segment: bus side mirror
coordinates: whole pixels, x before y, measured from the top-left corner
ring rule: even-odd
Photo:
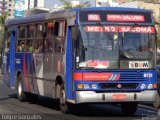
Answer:
[[[77,40],[78,38],[78,28],[74,26],[72,27],[71,28],[71,36],[72,40]]]

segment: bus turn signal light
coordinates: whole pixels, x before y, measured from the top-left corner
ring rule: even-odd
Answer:
[[[77,88],[80,89],[84,88],[83,87],[83,84],[77,84]]]
[[[153,84],[153,88],[156,89],[157,89],[157,84],[155,84],[157,83]]]

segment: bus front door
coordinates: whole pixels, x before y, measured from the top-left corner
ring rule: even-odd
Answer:
[[[15,69],[15,46],[16,34],[15,34],[16,32],[14,31],[6,30],[5,41],[4,49],[3,58],[3,67],[2,65],[3,71],[2,69],[3,74],[2,79],[3,79],[3,83],[9,87],[12,88],[16,87],[15,86],[15,81],[14,77]]]

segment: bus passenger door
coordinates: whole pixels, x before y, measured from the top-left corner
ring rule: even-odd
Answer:
[[[44,67],[43,68],[44,84],[44,92],[45,96],[46,96],[50,97],[55,98],[55,94],[53,93],[55,93],[53,87],[54,79],[53,75],[54,71],[54,60],[53,60],[55,57],[53,53],[53,30],[54,22],[47,22],[45,25],[46,31],[46,35],[44,39],[44,55],[43,53],[44,57],[43,62]]]
[[[16,32],[15,31],[11,31],[11,35],[10,42],[11,40],[10,45],[10,62],[9,60],[10,66],[10,87],[13,88],[15,87],[15,78],[14,80],[15,76],[14,78],[15,68],[15,46],[16,36]]]
[[[15,86],[14,74],[15,70],[15,36],[16,38],[15,34],[15,31],[11,31],[11,33],[9,29],[8,29],[6,30],[5,31],[5,42],[4,47],[3,60],[2,71],[3,77],[2,75],[3,83],[6,85],[11,88],[14,88]]]

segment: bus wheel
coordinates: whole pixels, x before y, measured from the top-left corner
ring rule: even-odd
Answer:
[[[60,104],[60,108],[61,112],[65,114],[69,113],[69,105],[66,101],[66,99],[65,90],[63,85],[61,85],[60,94],[59,98],[60,96],[59,100]]]
[[[134,115],[137,110],[138,104],[137,102],[131,102],[129,103],[122,103],[121,106],[122,112],[127,115]]]
[[[21,80],[18,80],[17,90],[18,94],[18,100],[22,102],[26,101],[27,97],[26,98],[26,94],[23,90],[23,85]]]
[[[159,107],[160,109],[160,98],[159,93],[156,98],[156,101],[153,102],[153,106],[158,109]]]

